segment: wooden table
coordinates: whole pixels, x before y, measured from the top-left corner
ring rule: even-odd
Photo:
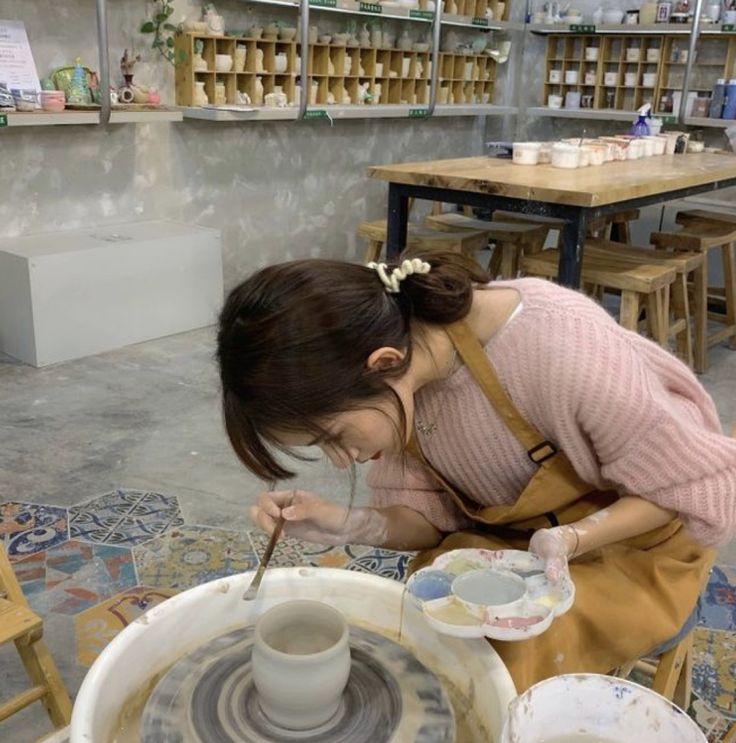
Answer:
[[[387,255],[393,259],[405,245],[409,199],[414,198],[548,216],[564,220],[558,277],[562,284],[579,287],[581,261],[588,220],[625,209],[636,208],[730,187],[736,185],[736,159],[733,155],[704,153],[652,157],[634,161],[608,163],[602,166],[571,170],[554,168],[549,165],[535,166],[514,165],[511,161],[486,157],[441,160],[370,167],[369,176],[389,182]]]

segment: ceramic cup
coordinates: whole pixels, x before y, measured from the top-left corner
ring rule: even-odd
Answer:
[[[599,51],[598,47],[586,47],[585,52],[585,60],[593,62],[598,60],[599,56]]]
[[[568,91],[565,96],[565,108],[570,109],[575,109],[581,107],[581,93],[576,91]]]
[[[659,48],[648,48],[646,55],[646,61],[649,63],[655,63],[659,62],[660,58],[660,52]]]
[[[640,59],[640,49],[637,47],[631,47],[626,49],[626,62],[638,62]]]
[[[233,59],[231,55],[227,54],[215,54],[215,68],[217,72],[225,73],[230,71],[233,66]]]
[[[568,85],[573,85],[577,84],[578,80],[578,70],[566,70],[565,73],[565,83]]]
[[[563,99],[560,95],[553,94],[548,96],[547,102],[549,108],[555,109],[559,109],[562,107]]]
[[[552,69],[549,73],[549,80],[550,84],[558,84],[562,82],[562,71],[557,69]]]
[[[616,86],[618,79],[618,72],[606,72],[604,75],[604,84],[607,86]]]
[[[625,87],[635,87],[637,80],[637,72],[627,72],[624,76],[624,83]]]
[[[513,142],[513,163],[521,165],[536,165],[539,161],[539,155],[542,145],[538,142]]]
[[[595,85],[596,81],[596,73],[590,71],[585,73],[584,81],[586,86],[591,86]]]
[[[253,680],[257,690],[260,707],[266,716],[278,726],[291,730],[304,730],[316,728],[325,723],[336,713],[349,677],[351,665],[348,624],[341,613],[324,603],[308,600],[294,600],[279,604],[262,615],[256,623],[252,658]]]

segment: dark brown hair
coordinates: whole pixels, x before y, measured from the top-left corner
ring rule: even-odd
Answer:
[[[410,275],[401,282],[398,294],[387,293],[375,269],[340,261],[311,259],[278,264],[260,270],[230,292],[220,316],[217,352],[221,375],[224,419],[228,437],[238,457],[251,472],[266,480],[284,479],[294,475],[274,458],[272,448],[288,451],[273,438],[273,431],[309,432],[324,435],[317,421],[333,414],[370,406],[389,393],[395,395],[386,380],[403,376],[412,358],[411,321],[440,325],[452,323],[469,314],[474,282],[487,283],[491,278],[473,260],[454,253],[406,250],[396,263],[388,263],[388,271],[405,259],[420,258],[431,265],[430,273]],[[386,346],[408,350],[402,363],[389,369],[368,369],[366,361],[373,350]]]

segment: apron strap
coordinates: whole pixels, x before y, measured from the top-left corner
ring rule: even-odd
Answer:
[[[553,457],[558,450],[555,444],[547,439],[531,424],[521,414],[505,390],[479,341],[465,321],[463,320],[444,327],[456,349],[475,380],[495,409],[499,413],[510,430],[525,447],[531,461],[538,465]]]

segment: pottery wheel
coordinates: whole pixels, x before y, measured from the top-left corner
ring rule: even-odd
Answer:
[[[159,681],[145,706],[141,728],[141,742],[146,743],[452,743],[455,739],[455,722],[451,704],[439,680],[405,648],[382,635],[351,626],[350,637],[352,665],[349,679],[340,708],[332,719],[316,730],[292,731],[276,727],[261,711],[251,673],[253,628],[237,630],[217,638],[180,659]]]

